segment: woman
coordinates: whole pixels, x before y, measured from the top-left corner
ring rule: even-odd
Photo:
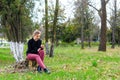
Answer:
[[[43,59],[44,61],[44,52],[43,48],[45,48],[41,45],[42,43],[42,41],[40,39],[41,32],[39,30],[35,30],[33,34],[32,40],[31,38],[28,42],[27,58],[27,59],[32,60],[36,60],[39,66],[37,67],[37,71],[40,72],[42,72],[42,68],[44,72],[49,74],[50,72],[46,67],[44,64]]]

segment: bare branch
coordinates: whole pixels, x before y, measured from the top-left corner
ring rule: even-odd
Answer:
[[[93,8],[97,11],[99,11],[96,7],[88,3],[89,6]]]
[[[110,25],[111,27],[112,25],[111,21],[107,19],[107,21]]]
[[[110,0],[107,0],[105,3],[107,4]]]
[[[89,6],[95,9],[98,13],[101,18],[101,9],[102,8],[98,9],[92,5],[88,3],[88,7]]]

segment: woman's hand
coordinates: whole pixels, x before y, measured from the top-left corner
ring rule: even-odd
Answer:
[[[37,51],[39,52],[41,49],[40,47]]]
[[[41,49],[40,47],[37,51],[39,52],[39,51],[44,49],[44,45],[41,45]]]
[[[45,49],[44,48],[44,45],[41,45],[41,50]]]

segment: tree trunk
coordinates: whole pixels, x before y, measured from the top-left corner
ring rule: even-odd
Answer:
[[[50,49],[50,55],[48,56],[53,57],[54,55],[54,43],[52,43]]]
[[[81,19],[82,26],[81,27],[81,49],[84,49],[84,32],[85,20],[84,15],[85,7],[84,0],[82,0],[82,4],[80,5],[82,5],[82,9],[81,14],[82,14]]]
[[[56,29],[57,20],[58,12],[59,8],[58,10],[59,6],[59,0],[56,0],[56,2],[54,14],[53,27],[52,35],[52,39],[50,51],[50,55],[48,56],[53,57],[54,53],[54,45],[55,41]]]
[[[118,47],[120,47],[120,29],[118,29]]]
[[[23,61],[23,56],[24,44],[20,42],[12,42],[11,40],[10,45],[11,52],[13,53],[13,54],[16,61],[17,62]]]
[[[106,25],[106,4],[105,0],[101,0],[101,7],[102,5],[101,10],[102,8],[101,17],[101,26],[100,39],[99,49],[97,50],[102,51],[106,51],[106,28],[107,30]]]
[[[48,42],[45,43],[46,52],[47,56],[49,53],[49,46]]]
[[[91,38],[89,34],[88,39],[88,47],[91,47]]]
[[[117,1],[115,0],[114,1],[114,16],[112,29],[112,44],[111,48],[115,48],[115,32],[116,22],[117,18],[116,20],[117,16],[117,4],[116,6]]]
[[[56,39],[56,44],[55,42],[57,48],[58,45],[59,47],[59,41],[60,40]]]
[[[83,30],[83,26],[82,24],[81,31],[81,49],[84,49],[84,34]]]
[[[45,42],[46,54],[49,54],[49,50],[48,39],[48,0],[45,0]]]
[[[114,50],[115,46],[115,28],[114,27],[116,26],[112,26],[112,44],[111,48],[113,48]]]

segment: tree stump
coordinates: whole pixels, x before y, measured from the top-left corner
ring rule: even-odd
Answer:
[[[38,65],[36,61],[37,60],[30,60],[26,59],[26,66],[31,70],[35,70],[36,69]]]
[[[22,62],[16,63],[14,66],[14,68],[17,72],[19,70],[23,70],[28,69],[32,71],[33,69],[35,71],[38,65],[36,61],[37,60],[30,60],[26,59],[25,61],[20,61]]]

